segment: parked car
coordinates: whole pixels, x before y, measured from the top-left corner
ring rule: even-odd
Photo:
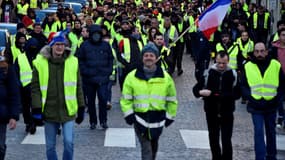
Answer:
[[[5,49],[5,47],[9,47],[7,46],[9,43],[9,34],[7,29],[0,29],[0,50],[3,50],[3,46]]]
[[[64,8],[66,7],[70,8],[74,9],[73,10],[76,14],[81,13],[82,4],[81,3],[67,2],[60,2],[58,3],[51,3],[49,4],[49,8],[57,9],[59,3],[61,3]]]
[[[56,13],[56,9],[51,9],[50,8],[41,10],[39,9],[35,10],[36,17],[42,22],[48,13],[49,14]]]
[[[65,0],[65,2],[69,2],[78,3],[82,4],[84,7],[87,3],[87,0]]]
[[[13,35],[17,33],[17,24],[15,23],[0,23],[0,29],[5,30],[7,30],[11,36],[12,35]]]

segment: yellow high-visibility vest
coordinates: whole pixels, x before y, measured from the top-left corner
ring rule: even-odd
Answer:
[[[71,31],[68,35],[68,37],[71,42],[71,54],[73,54],[74,55],[78,46],[80,36],[78,39],[77,35],[72,32]]]
[[[229,65],[232,69],[236,69],[238,68],[237,61],[237,57],[239,50],[239,48],[237,44],[233,44],[228,50],[229,54],[228,52],[229,56]]]
[[[266,12],[264,16],[264,26],[263,24],[264,29],[268,29],[268,26],[267,26],[270,14],[267,12]],[[258,18],[258,16],[259,18],[258,13],[254,13],[253,18],[253,26],[255,30],[257,28]]]
[[[68,55],[70,56],[65,60],[64,67],[64,80],[63,78],[64,88],[65,102],[67,107],[67,111],[69,116],[74,116],[77,112],[78,108],[77,95],[77,83],[78,79],[77,75],[78,71],[78,59],[72,55]],[[42,54],[38,54],[36,58],[33,62],[33,64],[39,75],[39,81],[42,98],[42,112],[44,112],[44,108],[46,103],[48,86],[49,76],[49,68],[48,59],[45,58]]]
[[[27,11],[29,7],[29,4],[28,3],[24,4],[24,6],[21,5],[23,4],[18,3],[17,6],[17,12],[18,10],[17,14],[26,15],[27,15]]]
[[[254,99],[259,100],[262,98],[266,100],[272,100],[277,94],[277,89],[279,85],[279,74],[281,66],[281,64],[276,60],[272,59],[270,63],[263,76],[262,76],[258,67],[258,66],[250,61],[245,64],[245,70],[247,81],[249,85],[251,91],[251,95]]]
[[[248,53],[253,52],[254,48],[254,43],[253,41],[249,39],[247,43],[246,43],[243,47],[241,38],[238,38],[237,41],[236,41],[239,46],[241,51],[242,51],[242,54],[244,58],[248,58]]]
[[[130,57],[131,55],[131,51],[130,42],[129,38],[123,38],[124,44],[124,58],[129,64],[131,57]],[[141,51],[143,47],[142,43],[139,41],[137,41],[140,52]]]
[[[17,45],[13,45],[12,47],[11,45],[11,50],[13,58],[13,63],[15,63],[15,61],[18,56],[18,55],[23,54],[25,54],[25,52],[21,52],[21,50],[20,49],[15,46]]]
[[[37,0],[30,0],[30,8],[35,9],[38,7]]]
[[[18,60],[19,70],[20,76],[20,80],[22,84],[23,88],[24,87],[31,83],[32,75],[32,69],[29,62],[27,57],[25,53],[23,54],[19,54],[17,58]]]

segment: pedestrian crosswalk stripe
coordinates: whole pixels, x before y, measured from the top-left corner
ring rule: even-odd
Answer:
[[[45,138],[44,127],[37,127],[37,130],[35,134],[34,135],[28,134],[21,143],[22,144],[45,144]]]
[[[108,128],[106,131],[105,135],[105,139],[104,146],[111,147],[136,147],[135,137],[135,133],[133,128]]]
[[[277,135],[276,139],[277,145],[277,149],[280,150],[285,150],[285,135]]]
[[[208,136],[208,131],[202,130],[190,130],[182,129],[181,128],[180,133],[185,144],[187,148],[202,149],[210,149],[209,145]]]

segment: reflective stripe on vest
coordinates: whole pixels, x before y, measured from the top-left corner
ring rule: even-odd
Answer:
[[[30,65],[27,57],[26,54],[20,54],[20,56],[19,54],[17,58],[18,60],[20,76],[20,80],[22,84],[23,88],[24,87],[31,83],[32,75],[32,69]]]
[[[151,123],[147,122],[143,119],[137,115],[135,115],[136,121],[142,125],[143,126],[147,128],[157,128],[164,127],[165,123],[165,120],[163,120],[160,122]]]
[[[263,24],[264,29],[267,29],[269,27],[267,25],[269,17],[270,16],[269,13],[266,12],[264,16],[264,26]],[[258,18],[258,16],[259,18],[258,13],[254,13],[253,18],[253,26],[255,30],[257,28]]]
[[[279,85],[279,73],[281,66],[279,62],[275,60],[271,60],[271,61],[263,76],[262,78],[262,76],[259,69],[257,65],[249,61],[249,62],[245,64],[245,70],[247,81],[249,85],[251,91],[251,95],[254,99],[259,100],[262,98],[266,100],[271,100],[275,97],[277,93],[277,89]]]
[[[72,116],[76,114],[78,109],[77,96],[77,80],[78,66],[78,62],[77,58],[72,55],[71,55],[65,60],[64,67],[64,81],[63,79],[64,84],[64,88],[65,102],[67,107],[68,115]],[[33,64],[37,70],[39,75],[40,91],[41,89],[42,99],[42,112],[44,112],[44,108],[46,103],[47,94],[49,77],[49,67],[48,60],[40,54],[38,54],[36,59],[33,62]]]

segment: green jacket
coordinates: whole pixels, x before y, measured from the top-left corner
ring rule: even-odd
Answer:
[[[65,60],[68,56],[72,56],[70,54],[70,50],[66,50],[63,58],[59,59],[53,59],[51,56],[51,47],[45,46],[40,52],[44,57],[48,59],[49,71],[49,77],[47,93],[47,97],[43,113],[44,120],[48,121],[61,123],[69,121],[75,119],[76,115],[72,116],[69,116],[67,110],[64,93],[64,85],[63,81],[64,69],[64,64]],[[33,67],[33,75],[31,84],[32,96],[32,108],[42,108],[42,98],[40,89],[39,78],[39,74],[37,70]],[[78,107],[84,106],[84,101],[82,89],[81,82],[80,72],[78,70],[77,74],[78,78],[77,85],[77,95]]]

